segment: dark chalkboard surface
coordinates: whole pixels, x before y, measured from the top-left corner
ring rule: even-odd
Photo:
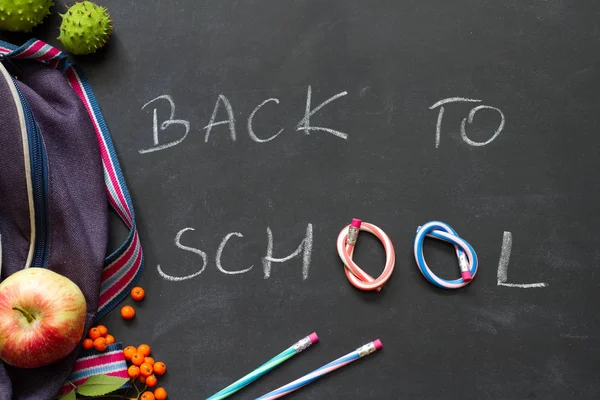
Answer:
[[[288,397],[296,399],[593,399],[599,398],[600,312],[598,265],[600,261],[598,154],[600,147],[600,72],[599,31],[600,5],[590,0],[575,2],[530,0],[311,1],[105,1],[115,21],[115,34],[105,52],[76,59],[90,79],[108,123],[133,196],[147,260],[141,283],[148,294],[132,324],[124,324],[116,310],[103,321],[124,344],[147,342],[170,369],[162,382],[173,399],[198,399],[210,396],[314,330],[321,341],[231,398],[256,398],[378,337],[383,341],[383,350],[338,371]],[[436,218],[449,224],[476,249],[481,264],[473,283],[458,291],[444,291],[429,284],[416,268],[412,248],[416,227]],[[338,233],[354,217],[383,228],[396,246],[396,269],[381,293],[357,291],[347,280],[334,246]],[[444,278],[459,276],[453,247],[428,240],[424,251],[431,267]],[[382,270],[385,256],[378,240],[363,232],[356,250],[357,263],[376,276]],[[299,256],[265,270],[263,260],[272,234],[273,258],[283,258],[295,252],[309,228],[312,232],[310,259]],[[35,35],[56,44],[58,18],[53,16]],[[339,94],[304,122],[310,89],[311,109]],[[2,35],[5,40],[20,41],[24,37]]]

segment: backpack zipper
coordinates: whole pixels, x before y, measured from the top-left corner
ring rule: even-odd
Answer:
[[[22,104],[27,128],[31,170],[32,186],[35,215],[35,248],[31,266],[45,268],[47,267],[47,263],[49,243],[48,192],[48,165],[46,149],[39,127],[36,122],[28,103],[16,83],[13,81]]]
[[[12,76],[17,79],[18,79],[21,74],[21,70],[4,54],[0,54],[0,64],[2,64],[11,76]]]

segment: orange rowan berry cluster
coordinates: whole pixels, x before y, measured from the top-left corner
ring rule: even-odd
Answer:
[[[84,339],[83,344],[83,349],[89,350],[93,348],[101,352],[106,350],[109,345],[115,343],[115,338],[108,333],[108,329],[103,325],[99,325],[91,328],[88,333],[88,337]]]
[[[154,358],[150,356],[151,354],[151,348],[146,344],[142,344],[137,347],[133,346],[127,346],[123,351],[125,359],[131,363],[128,369],[128,373],[134,385],[138,380],[148,388],[154,388],[158,383],[157,376],[163,376],[166,372],[166,365],[162,362],[155,362]],[[164,388],[158,387],[153,392],[147,391],[141,393],[140,400],[163,400],[167,398],[167,393]]]
[[[167,399],[167,391],[162,387],[158,387],[153,392],[145,389],[157,387],[158,378],[166,373],[166,367],[165,363],[155,360],[151,355],[151,347],[146,344],[142,344],[137,347],[133,346],[128,346],[122,351],[125,358],[130,364],[128,368],[128,374],[131,379],[133,385],[137,389],[136,383],[139,382],[145,385],[141,391],[138,391],[138,396],[136,400],[163,400]],[[131,290],[131,297],[136,301],[140,301],[144,299],[145,295],[144,289],[140,287],[136,287]],[[124,306],[121,310],[121,314],[124,319],[132,319],[135,315],[135,311],[133,307],[129,306]]]

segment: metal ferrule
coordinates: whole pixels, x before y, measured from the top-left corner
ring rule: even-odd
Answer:
[[[357,349],[357,351],[360,357],[362,357],[370,354],[376,351],[375,345],[371,342]]]
[[[348,230],[347,244],[353,245],[356,244],[359,232],[360,232],[360,229],[356,228],[357,227],[350,226]]]
[[[302,339],[295,344],[294,347],[297,353],[301,352],[307,349],[312,343],[308,336]]]
[[[470,266],[467,258],[463,251],[461,252],[458,258],[459,262],[459,267],[461,272],[466,272],[470,271]]]

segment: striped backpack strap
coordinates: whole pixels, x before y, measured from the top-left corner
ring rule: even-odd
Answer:
[[[112,207],[129,230],[129,234],[125,242],[113,253],[106,258],[102,278],[96,321],[100,319],[115,307],[133,288],[143,269],[144,257],[135,221],[135,216],[132,203],[116,154],[108,129],[89,83],[82,73],[67,59],[67,55],[55,48],[39,40],[31,40],[19,48],[0,40],[0,53],[15,59],[30,59],[40,61],[61,71],[68,80],[70,85],[83,103],[94,126],[100,150],[103,166],[104,178],[109,201]],[[94,350],[84,350],[80,353],[67,383],[62,387],[61,394],[70,392],[73,388],[72,384],[78,385],[84,382],[90,376],[100,374],[123,377],[128,377],[126,364],[121,343],[113,343],[106,351],[101,353]]]
[[[82,350],[67,381],[60,390],[59,395],[63,395],[73,390],[73,385],[78,386],[84,383],[90,376],[97,375],[106,375],[124,378],[129,378],[128,371],[128,367],[123,354],[123,347],[121,343],[114,343],[109,345],[104,352],[99,352],[95,350]],[[131,383],[127,382],[121,389],[131,388]]]
[[[67,58],[66,54],[42,41],[33,39],[22,46],[18,47],[0,41],[0,53],[15,59],[31,59],[39,61],[58,69],[65,75],[71,86],[83,103],[88,112],[94,127],[99,145],[103,164],[104,178],[109,200],[113,208],[130,231],[125,242],[113,253],[106,258],[102,276],[102,282],[96,320],[100,319],[115,307],[128,293],[134,286],[143,268],[144,260],[143,252],[135,222],[135,216],[132,203],[117,157],[108,129],[90,85],[84,75]]]

